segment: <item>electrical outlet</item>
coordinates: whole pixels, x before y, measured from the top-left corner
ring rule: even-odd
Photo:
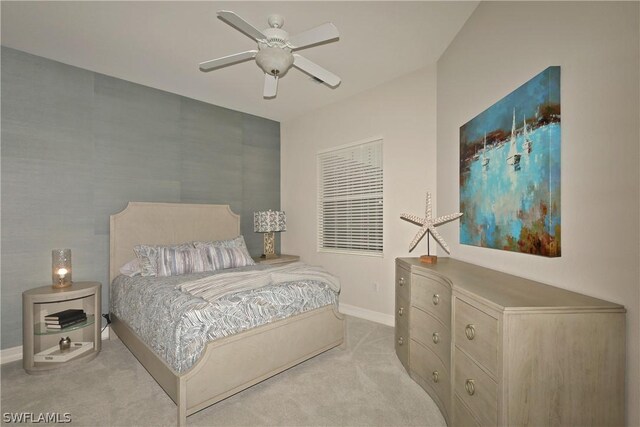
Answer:
[[[379,292],[379,283],[377,282],[373,282],[373,289],[375,292]]]

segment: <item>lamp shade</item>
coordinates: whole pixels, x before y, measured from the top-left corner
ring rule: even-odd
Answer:
[[[254,212],[254,232],[264,232],[262,233],[286,231],[286,216],[284,211],[270,211],[262,211]]]
[[[54,249],[52,252],[52,286],[55,288],[64,288],[72,285],[72,274],[71,251],[70,249]]]

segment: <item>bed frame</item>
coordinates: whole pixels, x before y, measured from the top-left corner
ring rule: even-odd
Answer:
[[[177,405],[178,425],[186,425],[186,417],[331,348],[341,345],[344,341],[345,326],[344,319],[332,306],[327,306],[210,342],[197,362],[191,369],[181,374],[174,370],[148,346],[136,334],[127,324],[111,313],[111,328]],[[120,267],[135,257],[133,247],[137,244],[173,244],[196,240],[206,241],[235,238],[240,234],[239,216],[231,211],[228,205],[184,204],[130,202],[124,210],[110,217],[110,282],[118,275]]]

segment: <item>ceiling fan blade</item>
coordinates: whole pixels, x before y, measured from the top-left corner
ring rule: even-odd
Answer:
[[[278,77],[265,73],[265,77],[263,97],[266,98],[272,98],[276,96],[277,92]]]
[[[332,87],[334,87],[340,84],[341,80],[339,77],[332,73],[309,60],[297,54],[293,54],[294,58],[293,66],[305,72],[327,84]]]
[[[226,66],[251,59],[255,57],[258,51],[256,50],[251,50],[207,61],[200,63],[199,67],[201,71],[209,71]]]
[[[267,38],[264,34],[235,13],[231,11],[222,10],[217,12],[218,16],[223,20],[255,40],[263,40]]]
[[[339,32],[333,23],[326,23],[296,35],[289,39],[289,45],[294,49],[300,49],[320,43],[339,38]]]

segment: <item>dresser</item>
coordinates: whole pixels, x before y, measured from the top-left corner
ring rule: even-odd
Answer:
[[[443,278],[432,274],[426,274],[418,264],[414,263],[412,259],[399,259],[396,264],[396,309],[395,313],[396,325],[396,352],[400,360],[411,376],[419,385],[429,393],[447,420],[451,410],[451,304],[452,292],[450,283]]]
[[[624,425],[625,310],[623,306],[504,273],[443,257],[434,265],[421,264],[418,258],[397,258],[396,263],[396,353],[409,374],[435,401],[449,425],[469,426],[522,425]]]

